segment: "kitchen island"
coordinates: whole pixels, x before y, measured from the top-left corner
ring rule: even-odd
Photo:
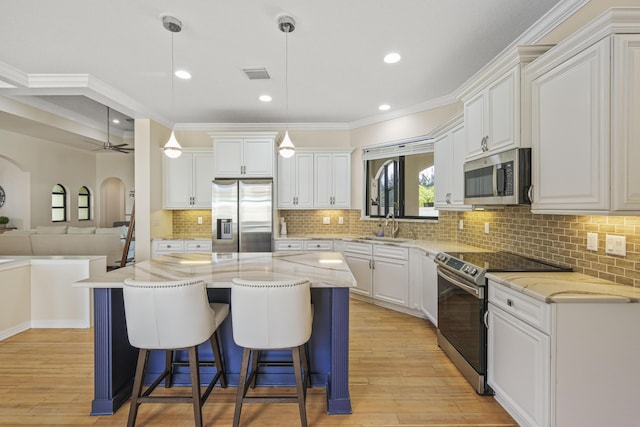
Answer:
[[[334,252],[298,252],[293,253],[217,253],[209,254],[183,253],[167,255],[109,272],[92,275],[88,279],[75,283],[75,287],[93,288],[95,321],[94,352],[94,397],[91,410],[92,415],[112,415],[131,395],[137,352],[128,342],[122,293],[123,282],[127,278],[145,281],[165,281],[189,279],[206,281],[210,301],[230,303],[231,280],[236,277],[248,280],[285,280],[306,277],[311,283],[314,308],[313,332],[309,344],[311,363],[310,369],[312,385],[326,387],[328,414],[351,414],[351,405],[348,388],[349,341],[349,288],[355,286],[356,282],[341,254]],[[223,357],[229,385],[236,386],[238,382],[242,349],[235,344],[232,336],[231,315],[219,327]],[[293,375],[268,369],[258,379],[258,385],[294,385]],[[149,379],[163,370],[165,352],[151,352]],[[189,385],[188,373],[178,370],[174,380],[174,385]],[[212,351],[204,344],[199,352],[202,360],[210,358]],[[203,383],[208,381],[215,372],[202,368]],[[277,360],[285,352],[274,351],[266,356]],[[177,352],[179,358],[185,356]]]

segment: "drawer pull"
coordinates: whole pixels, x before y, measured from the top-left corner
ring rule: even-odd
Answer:
[[[507,299],[507,305],[510,307],[514,306],[513,305],[513,301],[511,299]]]

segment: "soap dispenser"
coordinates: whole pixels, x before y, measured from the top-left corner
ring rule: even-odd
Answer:
[[[283,235],[287,235],[287,229],[285,219],[286,218],[282,217],[280,219],[280,235],[285,236]]]
[[[378,226],[378,230],[376,234],[377,237],[384,237],[384,233],[383,231],[382,224],[379,224]]]

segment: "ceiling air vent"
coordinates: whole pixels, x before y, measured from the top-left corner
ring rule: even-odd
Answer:
[[[267,68],[242,68],[242,69],[250,80],[263,79],[270,79],[270,77],[266,69]]]

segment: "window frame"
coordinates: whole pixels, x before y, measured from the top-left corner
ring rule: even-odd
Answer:
[[[92,221],[92,212],[91,208],[92,202],[92,197],[91,190],[86,186],[81,186],[78,192],[78,221]],[[86,196],[86,204],[81,204],[81,200],[82,196]],[[86,218],[82,218],[81,212],[86,211]],[[80,193],[84,190],[82,189],[86,190],[86,194]]]
[[[53,187],[51,191],[51,221],[55,223],[60,222],[68,222],[68,192],[65,186],[61,184],[57,183]],[[53,219],[56,217],[55,213],[61,210],[62,212],[62,219]],[[59,198],[62,202],[61,206],[54,204],[54,199]],[[60,188],[60,191],[57,191],[58,187]],[[63,196],[61,197],[55,197],[57,196]]]

